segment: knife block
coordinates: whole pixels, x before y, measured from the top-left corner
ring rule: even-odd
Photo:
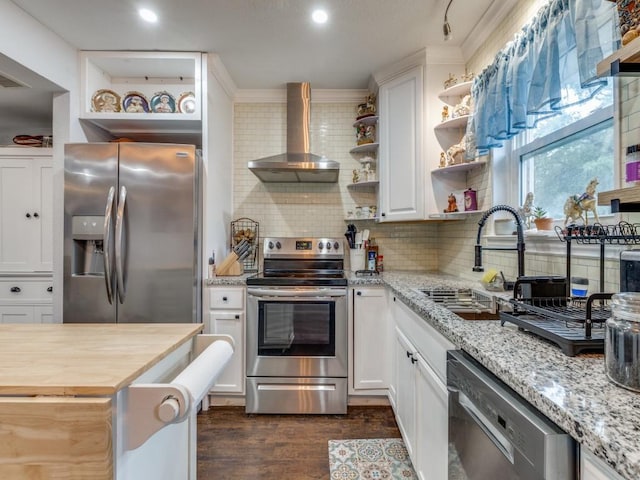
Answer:
[[[238,261],[238,256],[233,252],[231,252],[216,269],[216,276],[238,276],[244,274],[244,268],[241,262]]]

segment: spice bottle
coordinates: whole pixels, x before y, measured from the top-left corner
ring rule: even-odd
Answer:
[[[636,145],[632,145],[627,147],[626,151],[625,168],[625,179],[628,184],[633,185],[640,185],[640,144]]]
[[[378,247],[376,243],[374,238],[371,239],[367,248],[367,262],[366,269],[371,271],[375,271],[377,265]]]

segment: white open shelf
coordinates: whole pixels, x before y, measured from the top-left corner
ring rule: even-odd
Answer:
[[[94,124],[115,136],[158,135],[168,137],[175,136],[188,138],[201,136],[202,124],[202,91],[201,72],[202,54],[198,52],[128,52],[84,51],[80,53],[81,65],[80,119]],[[103,89],[111,90],[123,98],[129,92],[140,92],[150,101],[157,93],[166,91],[173,96],[177,105],[181,95],[191,91],[195,97],[195,111],[191,113],[139,113],[113,112],[94,112],[92,106],[92,98],[96,92]]]

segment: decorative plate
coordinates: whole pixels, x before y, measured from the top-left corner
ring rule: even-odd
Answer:
[[[195,94],[192,92],[185,92],[180,95],[178,102],[178,111],[181,113],[185,113],[190,114],[196,112],[196,105]]]
[[[92,110],[95,112],[121,112],[121,98],[117,93],[109,89],[101,89],[96,91],[92,97]]]
[[[150,111],[149,105],[148,101],[146,97],[143,93],[136,91],[127,92],[127,93],[123,99],[123,107],[125,112],[130,113],[149,113]]]
[[[157,113],[176,113],[176,102],[174,97],[169,93],[165,91],[161,91],[156,93],[152,98],[150,104],[152,112]]]

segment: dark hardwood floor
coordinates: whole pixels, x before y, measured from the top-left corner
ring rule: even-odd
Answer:
[[[401,438],[391,407],[377,406],[349,407],[347,415],[246,415],[243,407],[213,407],[198,416],[198,480],[241,480],[245,479],[274,480],[297,480],[318,479],[329,480],[328,451],[327,442],[332,439],[383,438]]]

